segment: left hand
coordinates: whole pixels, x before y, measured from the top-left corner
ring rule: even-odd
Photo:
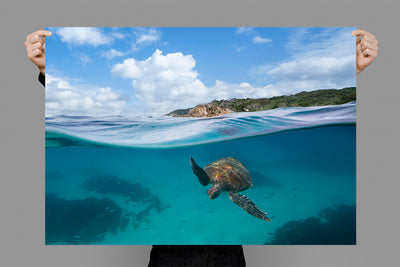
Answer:
[[[26,40],[25,45],[27,53],[27,57],[38,67],[40,72],[44,75],[45,75],[45,37],[51,36],[52,34],[51,32],[44,30],[39,30],[29,34],[26,38]]]

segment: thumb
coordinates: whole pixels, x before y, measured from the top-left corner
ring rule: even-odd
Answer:
[[[362,54],[361,47],[361,40],[359,36],[357,36],[356,43],[356,55],[359,56],[357,55]]]
[[[47,36],[48,37],[52,35],[52,32],[45,30],[41,30],[43,31],[39,31],[39,35],[41,36],[43,43],[44,44],[45,44],[45,40]]]
[[[46,40],[45,36],[42,36],[41,40],[42,38],[42,44],[40,48],[42,51],[44,55],[45,53],[45,44]]]
[[[359,44],[361,41],[361,39],[359,35],[357,35],[356,38],[356,44]]]

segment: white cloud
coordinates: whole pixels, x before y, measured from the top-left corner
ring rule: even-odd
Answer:
[[[319,32],[317,32],[311,28],[298,28],[288,39],[285,45],[286,51],[291,54],[294,58],[305,57],[331,56],[336,57],[341,57],[353,54],[355,54],[355,37],[351,35],[351,30],[348,28],[324,28]]]
[[[279,91],[272,85],[270,84],[263,87],[255,87],[249,84],[244,82],[239,84],[231,84],[221,81],[217,80],[214,86],[210,87],[210,91],[214,92],[213,99],[221,100],[225,99],[240,98],[258,98],[271,97],[279,95]]]
[[[293,80],[316,79],[324,80],[336,77],[337,78],[338,74],[346,74],[349,67],[351,67],[353,64],[354,57],[352,55],[338,58],[332,57],[316,57],[305,59],[294,60],[284,63],[279,64],[279,65],[268,72],[268,74],[274,76],[274,78],[280,81]],[[351,72],[347,75],[351,77]]]
[[[95,46],[109,44],[113,42],[113,38],[105,35],[99,28],[83,27],[66,27],[60,28],[55,32],[60,36],[61,41],[69,44],[70,45],[78,46],[87,45]]]
[[[272,39],[267,38],[263,38],[259,36],[255,36],[253,39],[253,42],[257,44],[263,44],[267,43],[272,42]]]
[[[115,32],[111,33],[111,35],[116,39],[124,39],[125,37],[125,35],[121,33]]]
[[[162,35],[161,31],[160,31],[155,28],[134,28],[133,33],[136,37],[136,41],[131,45],[132,47],[132,51],[136,52],[137,51],[142,47],[157,43],[157,42],[161,40]]]
[[[249,27],[238,27],[236,30],[236,34],[248,34],[253,32],[254,31],[253,28]]]
[[[55,77],[51,76],[53,75],[46,74],[46,85],[50,85],[51,84],[55,87],[61,89],[69,89],[70,87],[70,86],[69,82],[63,79],[62,79]],[[46,90],[50,87],[45,86]]]
[[[72,56],[76,58],[78,63],[84,66],[88,65],[87,64],[92,62],[92,61],[89,56],[81,52],[77,51],[76,51],[72,53]]]
[[[156,50],[152,56],[143,61],[139,61],[133,58],[125,59],[122,63],[114,65],[112,69],[112,74],[128,79],[132,79],[132,84],[135,96],[142,101],[146,112],[155,111],[160,114],[166,113],[175,109],[191,107],[201,103],[206,103],[215,99],[222,100],[220,99],[243,98],[268,97],[276,95],[279,93],[271,84],[264,87],[254,87],[247,83],[233,84],[229,84],[222,81],[216,81],[215,85],[210,87],[205,86],[198,77],[198,73],[194,69],[196,62],[194,58],[190,55],[184,55],[181,53],[175,53],[163,55],[161,50]]]
[[[152,28],[148,28],[150,29],[146,29],[140,30],[140,34],[138,36],[136,43],[139,44],[148,44],[156,42],[161,39],[161,33],[159,30]]]
[[[280,89],[282,94],[293,93],[304,91],[309,91],[317,89],[327,89],[334,88],[338,89],[350,86],[355,86],[355,59],[353,55],[337,58],[333,57],[316,57],[305,59],[294,60],[280,64],[266,73],[276,81],[276,86]]]
[[[133,58],[129,58],[127,59],[126,59],[121,63],[114,65],[111,72],[116,75],[125,78],[136,78],[140,77],[142,72],[141,71],[139,65],[138,67],[139,62]]]
[[[272,39],[268,38],[264,38],[260,36],[259,35],[257,31],[253,28],[247,27],[240,27],[236,29],[236,34],[243,34],[247,36],[247,38],[251,38],[252,37],[251,41],[256,44],[264,44],[272,42]],[[240,52],[244,48],[246,47],[235,45],[234,46],[235,52]]]
[[[133,52],[135,52],[139,50],[138,45],[137,47],[136,43],[133,43],[131,46]]]
[[[119,95],[112,91],[113,90],[109,87],[105,87],[107,88],[100,88],[98,89],[94,98],[97,104],[98,105],[102,108],[106,110],[112,110],[112,114],[120,114],[126,103],[126,101]]]
[[[234,52],[240,52],[248,47],[245,46],[233,45],[232,48],[233,46]]]
[[[132,50],[132,51],[136,52],[137,51],[142,47],[143,47],[154,44],[161,40],[162,35],[161,31],[158,30],[154,28],[135,28],[133,32],[136,37],[136,41],[135,42],[131,44]]]
[[[110,88],[83,88],[71,86],[69,82],[64,79],[47,74],[46,75],[46,116],[69,115],[84,115],[93,116],[120,115],[123,111],[127,101],[122,96],[117,94]]]
[[[122,63],[114,65],[112,69],[112,74],[129,79],[133,79],[132,84],[134,90],[135,96],[141,100],[149,108],[166,111],[172,107],[185,106],[189,106],[208,99],[208,88],[197,78],[198,74],[194,69],[196,63],[191,55],[184,55],[181,53],[175,53],[163,55],[160,50],[156,50],[151,57],[143,61],[139,61],[133,58],[125,59]]]
[[[293,94],[302,91],[309,91],[317,89],[341,88],[351,86],[356,86],[355,59],[355,42],[350,30],[347,28],[325,28],[319,32],[313,31],[307,28],[299,28],[289,38],[285,46],[286,51],[291,55],[287,61],[273,65],[269,64],[257,67],[250,71],[255,76],[263,77],[272,82],[281,94]]]
[[[114,57],[118,57],[126,55],[125,54],[124,52],[113,49],[111,49],[107,51],[102,51],[101,54],[101,56],[105,57],[110,60],[114,58]]]

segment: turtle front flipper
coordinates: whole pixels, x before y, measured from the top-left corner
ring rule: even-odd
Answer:
[[[267,217],[267,213],[263,212],[248,198],[244,195],[241,195],[237,193],[233,192],[229,192],[229,197],[232,201],[243,209],[248,213],[260,219],[267,221],[271,221],[271,219]]]
[[[206,172],[200,167],[198,166],[192,157],[190,157],[190,160],[193,172],[198,178],[200,183],[204,186],[208,185],[210,183],[210,179]]]

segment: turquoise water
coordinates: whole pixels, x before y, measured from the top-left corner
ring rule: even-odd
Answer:
[[[356,141],[355,102],[339,106],[304,108],[290,108],[252,113],[237,113],[210,119],[167,118],[134,118],[112,117],[103,118],[75,117],[65,117],[46,118],[46,244],[250,244],[355,244],[356,164]],[[191,155],[201,167],[224,157],[236,157],[247,167],[253,180],[253,186],[243,193],[272,218],[271,222],[263,221],[248,214],[230,200],[227,193],[223,192],[217,199],[209,200],[207,193],[209,186],[203,187],[193,173],[189,161]]]

